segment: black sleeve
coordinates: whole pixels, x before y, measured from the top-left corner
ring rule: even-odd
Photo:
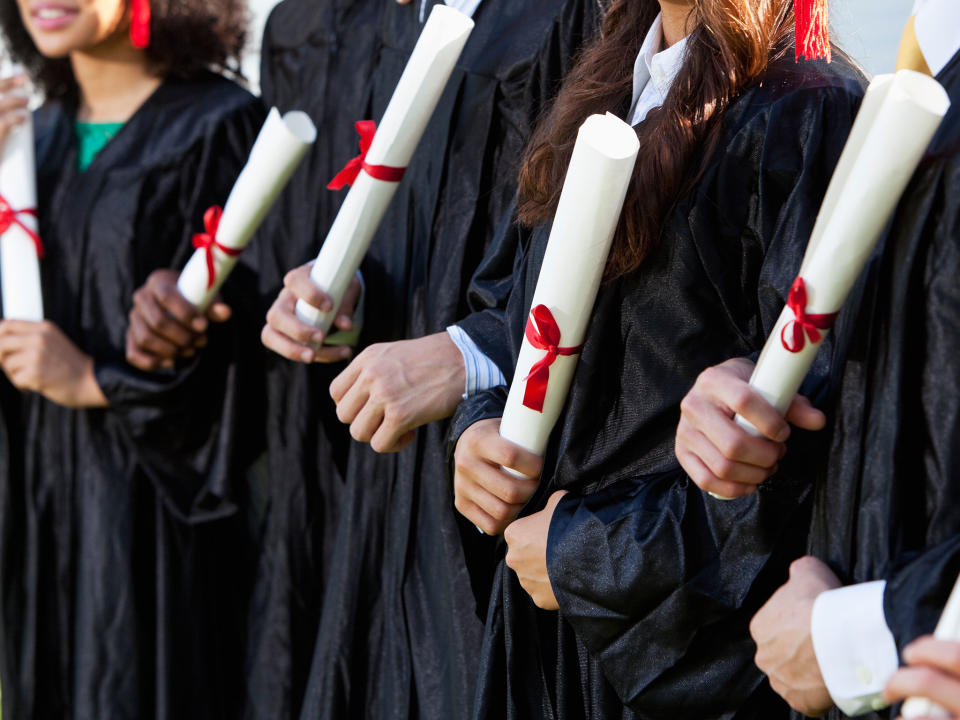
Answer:
[[[764,678],[753,662],[754,647],[747,628],[753,614],[786,577],[788,562],[802,553],[805,544],[811,480],[822,437],[795,431],[779,473],[751,497],[725,502],[704,495],[679,469],[663,476],[634,478],[591,496],[565,495],[552,518],[548,547],[548,571],[563,614],[599,663],[621,699],[634,709],[657,717],[682,703],[694,717],[693,703],[712,716],[724,708],[736,709],[761,686]],[[759,326],[741,329],[749,344],[758,350],[774,326],[800,263],[818,209],[856,111],[857,98],[843,93],[802,91],[790,96],[737,132],[710,174],[690,216],[694,227],[715,229],[716,237],[703,231],[696,241],[708,267],[731,268],[741,262],[739,271],[717,273],[720,297],[756,304],[760,310],[733,314],[760,318]],[[814,372],[816,387],[827,375],[829,349],[823,351]],[[754,188],[753,203],[736,202],[737,189]],[[731,252],[730,238],[739,238],[733,261],[719,256]],[[646,647],[643,664],[635,661],[637,647]],[[698,690],[678,695],[678,687]]]
[[[256,296],[252,271],[240,262],[221,292],[234,311],[228,323],[210,326],[208,345],[194,358],[178,362],[174,370],[144,373],[118,359],[95,362],[96,378],[123,430],[146,470],[178,515],[195,521],[231,511],[229,482],[237,468],[249,462],[262,444],[257,419],[263,399],[258,313],[252,309]],[[159,239],[142,245],[156,247],[157,251],[146,250],[136,271],[138,287],[156,267],[182,267],[193,251],[191,236],[201,228],[203,212],[213,204],[223,204],[246,159],[264,117],[260,103],[252,103],[223,121],[178,168],[177,191],[165,200],[162,208],[143,202],[141,235]],[[175,245],[159,238],[179,237]],[[157,218],[166,218],[165,225],[157,226]]]

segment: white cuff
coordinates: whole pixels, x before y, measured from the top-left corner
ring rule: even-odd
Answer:
[[[324,342],[324,345],[331,346],[346,346],[355,347],[359,342],[360,335],[363,329],[365,308],[365,296],[366,292],[365,283],[362,273],[358,270],[356,274],[361,286],[360,294],[357,300],[352,318],[352,328],[349,330],[338,330],[328,335]]]
[[[887,682],[899,666],[899,656],[894,639],[886,623],[883,608],[885,581],[855,585],[825,592],[818,596],[814,604],[811,622],[811,635],[818,663],[828,691],[839,709],[850,717],[885,708],[888,704],[883,700],[882,692]]]
[[[447,328],[448,334],[463,356],[466,377],[465,390],[463,397],[467,398],[484,390],[506,384],[506,378],[496,363],[482,352],[470,336],[460,326],[452,325]]]

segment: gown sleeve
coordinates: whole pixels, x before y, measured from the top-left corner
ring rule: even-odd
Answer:
[[[563,615],[598,662],[622,701],[638,712],[658,717],[680,706],[691,716],[715,716],[740,708],[764,681],[753,661],[755,649],[747,629],[753,614],[786,577],[789,560],[803,553],[814,458],[822,443],[817,435],[794,431],[781,471],[753,496],[730,502],[718,501],[702,493],[678,468],[658,476],[627,479],[591,496],[567,495],[560,502],[551,521],[547,555],[549,575]],[[820,203],[858,106],[859,96],[839,88],[794,91],[738,129],[712,171],[707,171],[688,218],[699,254],[712,279],[722,302],[744,302],[729,315],[743,319],[739,329],[749,345],[757,351],[774,325],[801,260]],[[824,386],[829,348],[820,353],[808,391]],[[741,196],[744,188],[753,188],[749,203]],[[645,662],[636,662],[636,652],[643,652]],[[741,271],[729,271],[742,258]]]
[[[179,361],[173,370],[144,374],[126,363],[123,348],[116,348],[112,358],[95,358],[95,376],[110,405],[108,412],[122,428],[122,432],[175,513],[192,521],[231,512],[229,481],[238,464],[251,460],[260,444],[259,432],[248,416],[262,402],[260,361],[255,284],[252,272],[245,263],[239,263],[221,292],[234,313],[227,323],[210,326],[208,346],[191,359]],[[161,177],[156,180],[157,190],[141,200],[137,231],[143,239],[135,275],[138,288],[157,267],[182,267],[193,252],[191,236],[202,228],[202,216],[208,207],[223,204],[248,155],[264,117],[262,105],[251,101],[219,122],[180,162],[175,178]],[[172,182],[177,186],[168,192],[160,191]]]

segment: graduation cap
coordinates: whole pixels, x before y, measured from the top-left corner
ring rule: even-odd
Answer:
[[[831,48],[829,38],[827,0],[795,0],[795,36],[796,58],[798,62],[801,58],[808,60],[824,59],[829,63],[831,59]]]
[[[150,26],[151,12],[149,0],[132,0],[131,9],[131,22],[130,31],[131,41],[134,47],[142,49],[149,46],[150,38]]]

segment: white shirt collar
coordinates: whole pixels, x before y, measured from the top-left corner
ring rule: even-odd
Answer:
[[[662,28],[662,14],[658,14],[647,34],[634,64],[633,93],[631,105],[631,118],[634,125],[643,119],[650,110],[662,104],[683,64],[688,37],[661,51],[664,40]],[[640,102],[642,95],[645,103]]]
[[[919,46],[928,65],[934,75],[939,74],[960,49],[960,2],[956,0],[916,0],[913,12],[915,16],[915,29]]]

